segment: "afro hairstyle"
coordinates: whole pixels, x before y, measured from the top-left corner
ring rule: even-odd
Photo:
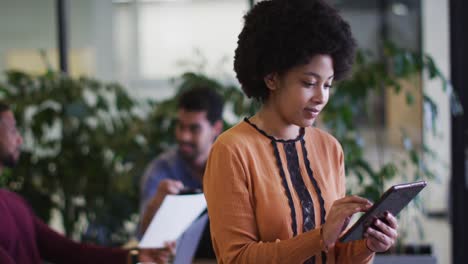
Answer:
[[[282,74],[294,67],[307,64],[313,56],[321,54],[328,55],[332,58],[334,71],[334,79],[339,80],[345,77],[350,70],[354,61],[356,45],[349,24],[342,19],[337,10],[321,0],[268,0],[257,3],[244,17],[244,27],[239,35],[234,60],[234,70],[245,94],[263,102],[268,99],[269,91],[263,79],[269,74],[274,73]]]

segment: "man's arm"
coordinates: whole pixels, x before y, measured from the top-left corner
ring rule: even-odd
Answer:
[[[51,229],[44,223],[35,216],[33,220],[35,225],[37,243],[39,250],[42,259],[55,263],[68,263],[72,264],[91,263],[107,263],[126,264],[128,257],[128,252],[129,251],[117,248],[109,248],[78,243],[67,238]]]
[[[166,195],[171,194],[177,194],[183,189],[184,185],[179,181],[168,179],[164,179],[159,182],[156,192],[150,200],[146,204],[145,208],[143,208],[143,212],[139,231],[140,235],[144,233],[149,225],[153,217],[161,205]]]

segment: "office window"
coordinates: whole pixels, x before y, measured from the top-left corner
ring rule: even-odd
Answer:
[[[195,64],[202,65],[207,73],[217,74],[223,71],[233,75],[232,67],[234,52],[243,21],[242,17],[248,9],[248,2],[244,0],[213,0],[195,1],[146,1],[114,2],[114,31],[116,67],[117,78],[129,83],[130,87],[137,89],[164,85],[167,80],[180,74],[185,70],[196,68]]]

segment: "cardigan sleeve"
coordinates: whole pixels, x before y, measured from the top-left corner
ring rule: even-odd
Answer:
[[[214,247],[219,263],[300,263],[321,252],[319,229],[315,229],[286,240],[270,242],[260,241],[255,216],[252,188],[250,185],[247,161],[243,160],[241,155],[219,141],[213,145],[207,164],[204,177],[204,191],[207,201],[211,232]]]
[[[335,246],[335,253],[336,263],[350,264],[359,263],[372,263],[375,254],[367,248],[365,240],[359,240],[351,242],[347,243],[337,243]],[[339,151],[339,159],[340,163],[339,176],[339,197],[345,197],[346,193],[345,180],[345,174],[344,155],[342,150],[340,146]]]

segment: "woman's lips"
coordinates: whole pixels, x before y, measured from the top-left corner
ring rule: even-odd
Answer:
[[[315,108],[305,108],[305,111],[310,114],[311,118],[316,118],[320,112],[320,110]]]

